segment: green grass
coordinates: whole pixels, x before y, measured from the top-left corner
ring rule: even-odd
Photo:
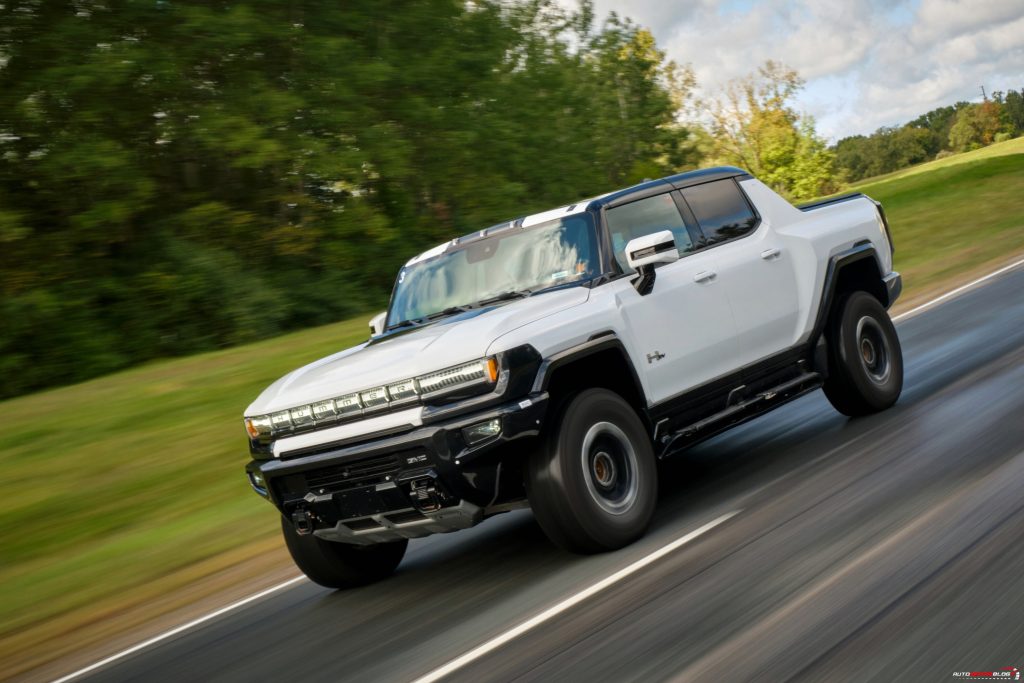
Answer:
[[[1024,154],[1024,136],[974,150],[923,163],[886,174],[860,180],[851,187],[858,190],[863,187],[922,173],[925,173],[960,164],[973,162],[1000,156]]]
[[[988,148],[940,160],[905,171],[901,178],[884,177],[854,187],[883,203],[892,230],[896,247],[895,266],[904,276],[907,295],[932,289],[936,284],[1024,249],[1024,137],[1001,144],[1002,148],[990,154]],[[1006,149],[1018,149],[1018,153],[1009,153]]]
[[[60,618],[82,608],[104,612],[107,601],[124,604],[126,596],[150,597],[160,589],[160,580],[199,562],[275,534],[276,512],[249,490],[242,467],[249,460],[240,414],[267,384],[295,367],[365,339],[368,316],[231,350],[157,363],[74,386],[53,390],[0,403],[7,427],[0,443],[0,467],[3,473],[4,504],[0,510],[0,661],[12,656],[3,639],[35,626],[60,630]]]
[[[277,536],[275,511],[249,491],[242,469],[248,457],[240,417],[247,404],[269,383],[292,368],[365,339],[367,316],[231,350],[157,363],[96,380],[0,403],[3,427],[0,455],[5,500],[0,512],[0,660],[7,661],[50,647],[49,638],[71,639],[92,616],[97,622],[182,584],[208,562]],[[1024,249],[1024,142],[1018,141],[926,165],[856,187],[885,203],[897,247],[897,266],[904,274],[908,296]]]

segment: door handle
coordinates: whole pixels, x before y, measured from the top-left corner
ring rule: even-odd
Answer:
[[[712,280],[716,277],[716,273],[713,271],[700,271],[693,276],[694,282],[707,282]]]
[[[771,248],[766,250],[761,253],[761,258],[765,260],[770,260],[781,255],[781,250],[778,248]]]

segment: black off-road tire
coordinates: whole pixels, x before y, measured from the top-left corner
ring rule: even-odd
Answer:
[[[526,475],[527,494],[536,519],[549,538],[559,546],[572,552],[593,553],[618,549],[641,537],[649,524],[657,502],[657,467],[649,435],[634,409],[616,393],[603,389],[587,389],[564,403],[547,439],[530,458]]]
[[[897,401],[902,390],[903,380],[903,367],[901,347],[895,328],[886,311],[875,297],[866,292],[858,291],[848,296],[833,315],[826,333],[829,360],[828,375],[823,387],[826,397],[839,412],[851,417],[865,415],[889,408]]]
[[[403,557],[408,543],[405,539],[398,541],[373,545],[355,545],[338,542],[325,541],[313,535],[299,535],[289,521],[282,516],[282,530],[286,545],[296,565],[313,582],[328,588],[346,588],[367,584],[385,578],[393,573]]]

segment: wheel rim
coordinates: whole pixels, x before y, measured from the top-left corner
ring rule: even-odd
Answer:
[[[888,341],[879,324],[874,318],[864,316],[858,320],[856,331],[857,353],[861,364],[868,378],[874,383],[879,385],[883,384],[888,380],[891,373],[891,353]]]
[[[637,473],[637,457],[635,449],[622,429],[610,422],[598,422],[590,427],[584,438],[581,450],[581,458],[588,491],[597,504],[605,511],[611,514],[622,514],[631,508],[637,497],[638,488]]]

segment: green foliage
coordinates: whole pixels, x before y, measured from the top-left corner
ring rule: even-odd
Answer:
[[[952,150],[961,152],[979,148],[993,143],[996,136],[1004,126],[1001,115],[1001,106],[993,101],[986,101],[982,103],[965,107],[959,111],[949,134],[949,143]]]
[[[1024,131],[1024,97],[1013,90],[992,95],[999,125],[974,127],[966,103],[934,110],[906,126],[844,140],[830,150],[791,102],[803,83],[796,73],[771,61],[704,108],[713,123],[707,130],[680,122],[696,118],[693,70],[668,62],[650,32],[614,15],[599,23],[589,0],[571,12],[554,0],[352,0],[341,3],[258,0],[108,0],[13,0],[0,4],[0,315],[0,368],[8,371],[0,397],[80,380],[156,358],[224,347],[332,321],[384,304],[396,268],[413,253],[481,226],[715,160],[743,166],[795,201],[835,190],[840,179],[854,180],[931,159],[947,145],[955,125],[958,149]]]
[[[302,326],[325,323],[383,303],[396,268],[412,254],[445,239],[518,215],[696,164],[698,156],[676,115],[692,88],[692,73],[669,64],[649,33],[615,16],[598,26],[589,2],[570,13],[551,0],[509,3],[498,0],[353,0],[345,3],[182,0],[170,2],[13,1],[0,6],[0,256],[0,367],[11,370],[0,397],[81,379],[153,358],[241,343]]]
[[[714,158],[726,163],[741,166],[781,193],[795,200],[807,199],[837,190],[834,175],[834,154],[816,133],[813,119],[807,116],[801,117],[791,105],[791,100],[804,84],[796,72],[776,62],[768,61],[753,75],[730,83],[720,98],[709,101],[707,111],[710,116]]]
[[[908,125],[903,127],[881,128],[870,136],[859,136],[849,137],[839,141],[835,147],[836,164],[844,170],[848,179],[853,180],[879,175],[925,161],[934,156],[930,151],[933,146],[934,136],[931,131],[925,128]]]
[[[1011,136],[1024,134],[1024,88],[1020,91],[1009,90],[1004,96],[1002,93],[996,93],[996,101],[1001,102],[1007,122],[1009,126]]]

